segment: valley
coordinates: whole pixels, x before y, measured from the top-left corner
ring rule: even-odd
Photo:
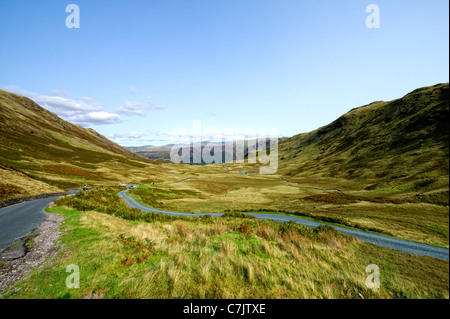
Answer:
[[[156,151],[149,148],[126,149],[94,131],[64,121],[26,97],[0,90],[0,201],[42,193],[61,192],[88,187],[106,186],[57,199],[48,212],[70,217],[61,224],[65,249],[46,267],[19,284],[24,288],[18,295],[13,289],[2,293],[4,298],[80,298],[88,295],[115,298],[357,298],[361,295],[370,298],[448,298],[448,261],[400,252],[361,241],[354,237],[336,232],[332,227],[322,226],[314,228],[251,218],[243,213],[288,216],[448,249],[449,245],[448,126],[448,84],[440,84],[416,90],[394,101],[374,103],[354,109],[330,124],[314,131],[279,140],[278,171],[270,175],[260,175],[261,163],[218,163],[206,165],[174,164],[166,159],[168,149],[160,150],[152,160],[138,153]],[[223,217],[190,219],[185,217],[172,217],[128,207],[118,195],[121,183],[139,185],[126,193],[142,204],[159,210],[196,214],[221,213]],[[77,262],[85,267],[84,279],[90,283],[78,291],[68,292],[61,281],[65,265]],[[364,286],[365,266],[372,263],[380,264],[385,272],[382,290],[373,291]],[[43,289],[40,280],[51,277],[52,289]],[[128,245],[134,245],[139,252],[125,256]],[[422,266],[412,269],[408,268],[412,262]],[[113,279],[105,277],[106,272],[115,274]]]

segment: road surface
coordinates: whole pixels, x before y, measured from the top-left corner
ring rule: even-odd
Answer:
[[[449,249],[427,245],[427,244],[420,243],[399,239],[362,231],[333,225],[328,225],[341,232],[356,237],[362,241],[371,243],[380,246],[389,248],[406,253],[421,255],[445,260],[449,261]],[[222,213],[194,213],[196,214],[166,211],[149,207],[141,204],[133,198],[126,194],[128,191],[122,191],[117,194],[131,207],[137,208],[143,211],[150,212],[161,213],[173,216],[198,217],[206,215],[209,215],[213,217],[218,217],[222,215]],[[271,219],[277,222],[285,223],[290,221],[294,221],[298,224],[314,228],[320,225],[326,225],[322,223],[298,217],[274,214],[254,213],[247,213],[247,214],[263,220]]]
[[[4,207],[0,209],[0,253],[16,243],[18,239],[28,234],[33,230],[38,227],[40,223],[44,221],[47,217],[45,210],[47,205],[61,196],[54,196],[56,197],[51,197],[24,202]],[[77,192],[76,190],[68,191],[68,194],[73,194]]]

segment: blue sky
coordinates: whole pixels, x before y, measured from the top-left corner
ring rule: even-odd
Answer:
[[[213,128],[225,133],[247,129],[276,128],[280,136],[289,136],[313,130],[329,123],[351,109],[378,100],[392,100],[420,87],[449,81],[449,1],[434,0],[430,1],[376,1],[222,0],[79,1],[21,1],[1,0],[0,5],[0,88],[28,96],[66,120],[94,129],[122,145],[165,144],[176,140],[174,133],[181,128],[192,132],[194,120],[201,120],[203,129]],[[67,29],[65,8],[72,2],[80,7],[80,29]],[[380,28],[367,28],[365,22],[368,15],[364,9],[372,2],[380,7]]]

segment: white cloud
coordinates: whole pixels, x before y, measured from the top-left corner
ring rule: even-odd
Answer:
[[[157,103],[152,103],[154,102],[150,103],[153,109],[158,110],[162,110],[167,108],[167,106],[163,104]]]
[[[94,111],[100,111],[104,108],[100,105],[96,104],[92,101],[87,103],[86,100],[80,99],[72,99],[56,96],[37,95],[33,98],[35,102],[43,106],[48,106],[51,111],[59,112],[76,111],[87,111],[85,112]]]
[[[129,85],[128,88],[130,92],[131,93],[133,94],[138,92],[138,88],[137,90],[136,86],[132,85]]]
[[[130,116],[146,116],[145,110],[151,109],[156,110],[162,110],[167,108],[167,106],[163,104],[151,102],[147,103],[142,103],[144,102],[126,100],[125,103],[116,110],[119,113],[124,114]]]
[[[219,142],[226,141],[224,142],[262,138],[268,138],[272,136],[277,137],[278,132],[274,133],[272,129],[268,130],[262,129],[263,130],[258,129],[246,128],[228,128],[221,130],[217,128],[211,127],[203,128],[202,126],[201,131],[196,131],[192,132],[186,129],[182,128],[178,128],[174,129],[167,133],[167,135],[172,141],[176,141],[176,143],[185,143],[191,141],[197,141],[201,140],[203,142],[209,141],[210,142]]]
[[[144,110],[148,108],[147,104],[141,102],[133,101],[126,100],[124,106],[120,106],[117,110],[118,113],[120,113],[128,115],[132,115],[145,116],[145,114]]]
[[[139,139],[145,136],[146,136],[146,134],[142,132],[134,131],[133,132],[127,133],[113,133],[109,135],[110,138],[117,139]]]
[[[121,117],[117,114],[111,113],[103,111],[97,112],[90,112],[83,114],[76,114],[72,116],[69,116],[69,121],[84,126],[103,124],[112,124],[116,123],[121,122]]]
[[[114,113],[106,112],[101,104],[91,97],[67,98],[70,94],[63,91],[51,90],[52,94],[55,94],[55,96],[44,95],[29,91],[24,90],[18,86],[3,86],[4,89],[27,97],[48,110],[54,113],[65,120],[78,125],[86,127],[93,125],[110,124],[121,122],[121,119],[119,115]]]

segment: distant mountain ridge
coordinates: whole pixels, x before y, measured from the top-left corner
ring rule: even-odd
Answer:
[[[167,144],[160,146],[155,146],[149,145],[134,147],[125,147],[129,150],[145,157],[152,160],[157,160],[165,162],[170,162],[170,154],[172,147],[176,144]],[[214,146],[215,150],[221,148],[222,156],[222,162],[231,161],[227,159],[236,160],[236,141],[224,141],[220,142],[206,141],[201,141],[200,152],[203,152],[205,146]],[[249,146],[248,145],[250,140],[255,146],[257,140],[251,139],[249,140],[240,140],[243,144],[243,154],[244,158],[248,157],[249,149],[248,151]],[[193,163],[194,148],[199,146],[190,143],[190,154],[191,163]],[[266,139],[266,144],[263,148],[269,147],[270,143],[270,139]],[[189,145],[188,143],[182,143],[179,145]],[[206,164],[203,161],[202,159],[202,164]]]
[[[165,144],[167,145],[157,146],[147,145],[139,147],[127,147],[127,149],[138,154],[143,156],[149,159],[154,160],[165,162],[169,162],[171,161],[170,157],[170,153],[172,148],[175,144]],[[202,141],[200,147],[202,152],[205,146],[208,145],[221,146],[223,157],[223,161],[225,161],[225,152],[226,154],[225,142],[220,142]],[[191,143],[190,154],[191,163],[193,163],[194,146]],[[247,154],[247,148],[244,149],[245,155]],[[234,151],[233,149],[233,157],[234,155]]]

